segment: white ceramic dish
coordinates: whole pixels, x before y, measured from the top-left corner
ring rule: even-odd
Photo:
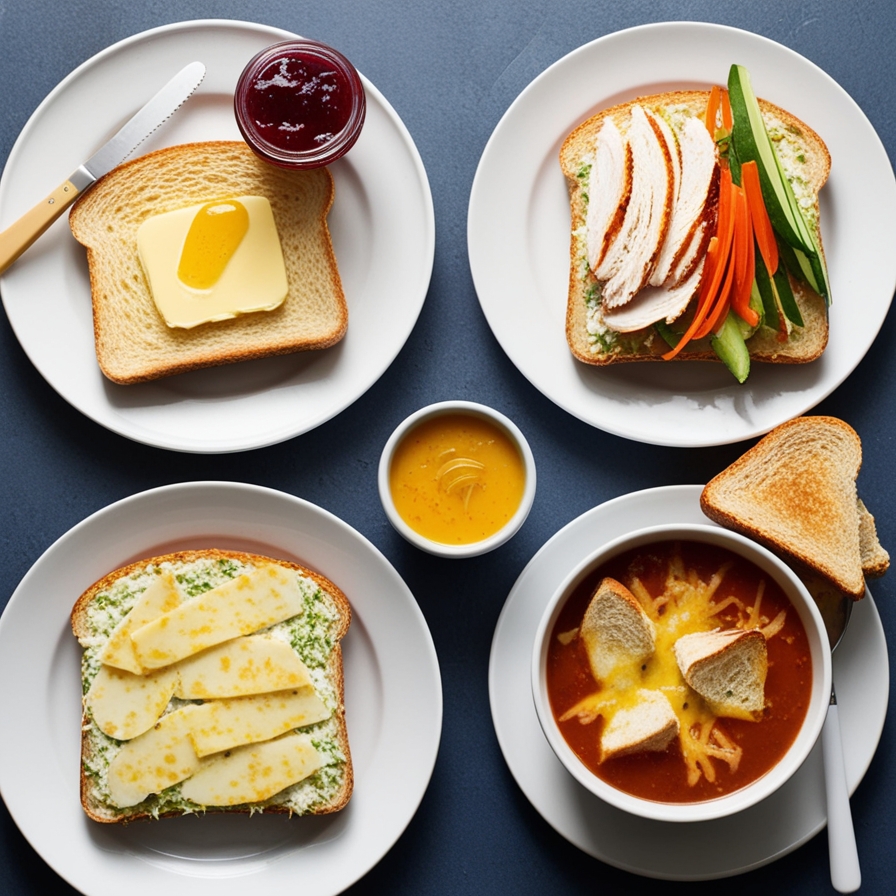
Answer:
[[[428,288],[434,255],[434,218],[429,183],[414,142],[390,104],[369,81],[364,80],[368,108],[364,131],[351,152],[332,166],[337,196],[328,220],[349,308],[350,323],[346,337],[332,349],[203,370],[135,386],[118,386],[104,379],[96,363],[86,254],[71,236],[65,215],[0,278],[0,289],[8,318],[25,352],[50,385],[82,413],[111,430],[139,442],[175,450],[202,453],[239,451],[276,443],[312,429],[340,412],[365,392],[390,365],[415,325]],[[77,167],[175,71],[197,58],[208,67],[205,79],[188,103],[138,148],[138,154],[172,144],[215,139],[241,139],[233,111],[233,91],[242,68],[259,49],[294,35],[268,26],[235,21],[201,20],[164,26],[123,40],[89,59],[62,81],[35,111],[13,147],[0,183],[0,229],[9,225]]]
[[[29,736],[0,738],[0,792],[17,825],[43,859],[70,884],[89,896],[115,896],[125,891],[133,896],[223,896],[294,890],[299,880],[302,894],[324,896],[339,893],[365,874],[391,848],[413,816],[431,777],[440,738],[442,701],[438,664],[431,636],[414,597],[390,563],[360,534],[325,510],[281,492],[238,483],[186,483],[144,492],[100,510],[66,533],[40,557],[18,587],[0,619],[0,675],[5,682],[28,681],[28,687],[6,687],[0,695],[0,712],[7,721],[28,719]],[[71,632],[69,616],[75,600],[95,579],[128,562],[182,548],[217,546],[265,553],[300,562],[328,576],[345,592],[353,606],[353,622],[344,642],[347,720],[355,774],[355,789],[348,807],[336,815],[313,818],[211,816],[132,825],[99,825],[88,820],[79,803],[80,648]]]
[[[496,549],[515,535],[524,523],[532,507],[536,489],[536,467],[531,449],[521,430],[506,416],[495,410],[479,403],[457,400],[437,403],[418,410],[399,424],[385,444],[378,467],[378,490],[382,505],[391,524],[403,537],[418,548],[434,555],[455,559],[478,556]],[[390,471],[395,450],[401,441],[415,426],[435,417],[454,413],[468,414],[484,418],[504,430],[519,451],[525,467],[525,486],[519,508],[501,529],[486,539],[468,544],[447,544],[434,541],[418,533],[407,524],[396,509],[389,483]]]
[[[645,818],[668,822],[703,822],[732,815],[753,806],[783,786],[802,765],[817,741],[828,710],[831,688],[831,654],[823,619],[816,605],[796,575],[772,553],[741,535],[712,525],[682,524],[651,526],[640,528],[612,540],[596,549],[572,569],[547,603],[536,631],[532,650],[531,679],[534,705],[543,733],[558,759],[580,784],[596,796],[623,811]],[[715,799],[691,803],[667,803],[645,800],[617,789],[590,771],[567,743],[555,719],[548,694],[546,673],[548,649],[556,620],[572,592],[587,575],[623,552],[652,545],[664,541],[697,542],[723,548],[750,561],[781,588],[798,614],[807,636],[811,658],[812,678],[811,692],[805,718],[793,743],[782,758],[767,773],[743,788]]]
[[[896,181],[886,152],[868,119],[842,88],[814,64],[785,47],[754,34],[715,24],[677,22],[648,25],[608,35],[571,52],[537,77],[510,106],[486,145],[472,187],[468,219],[468,249],[474,282],[484,314],[505,353],[538,390],[573,415],[608,432],[647,443],[686,447],[729,443],[757,436],[817,405],[852,372],[878,334],[896,288]],[[630,364],[596,369],[573,360],[564,337],[569,257],[569,210],[566,185],[557,160],[562,139],[579,123],[607,106],[646,94],[681,88],[705,88],[725,81],[733,61],[748,67],[757,94],[782,106],[814,128],[827,143],[833,160],[830,180],[821,193],[822,231],[832,285],[829,345],[819,362],[798,366],[754,365],[746,385],[739,386],[722,365],[709,362]]]
[[[637,528],[650,525],[708,522],[699,508],[700,485],[655,488],[623,496],[599,505],[566,525],[539,550],[520,575],[509,594],[495,630],[490,657],[489,691],[492,716],[499,744],[512,775],[533,806],[559,834],[585,852],[617,868],[658,879],[701,880],[728,877],[771,862],[801,846],[823,828],[826,820],[821,750],[818,745],[791,780],[768,799],[737,815],[704,823],[674,824],[635,817],[595,798],[570,776],[544,739],[534,708],[530,681],[531,647],[545,604],[568,571],[602,543]],[[834,655],[833,665],[844,743],[848,789],[854,791],[870,765],[882,734],[889,693],[889,664],[883,627],[870,594],[855,605],[848,629]]]

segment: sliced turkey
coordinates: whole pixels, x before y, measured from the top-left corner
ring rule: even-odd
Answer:
[[[623,220],[631,187],[631,153],[627,143],[612,119],[607,119],[597,134],[595,157],[590,171],[586,225],[587,261],[592,270],[596,269],[602,261],[608,247],[618,232]]]
[[[678,133],[678,146],[681,162],[681,179],[666,237],[650,279],[650,285],[661,286],[671,277],[674,282],[689,273],[688,265],[682,262],[691,247],[694,251],[690,253],[691,260],[701,247],[693,238],[701,224],[710,194],[718,161],[717,147],[702,121],[697,118],[687,118]]]
[[[705,259],[701,257],[687,280],[673,286],[645,286],[627,303],[619,308],[603,310],[603,320],[610,329],[621,333],[633,332],[647,327],[661,320],[671,323],[683,313],[700,286]]]
[[[602,299],[604,309],[611,309],[625,304],[647,283],[667,232],[674,184],[674,176],[669,148],[655,116],[636,103],[632,108],[627,136],[632,155],[632,176],[631,191],[621,228],[594,272],[598,280],[604,281]]]

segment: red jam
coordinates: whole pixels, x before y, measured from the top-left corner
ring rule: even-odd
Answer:
[[[236,119],[244,139],[257,154],[268,161],[285,168],[312,168],[329,164],[344,155],[357,140],[365,118],[366,98],[359,75],[349,61],[334,49],[318,42],[299,39],[276,44],[257,54],[245,68],[238,82],[234,98]]]

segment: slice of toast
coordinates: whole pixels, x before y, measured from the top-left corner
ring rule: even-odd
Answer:
[[[760,630],[716,630],[685,635],[676,640],[673,648],[678,666],[687,684],[706,701],[717,715],[727,717],[751,718],[762,710],[765,704],[764,689],[768,668],[766,639]]]
[[[855,482],[862,462],[861,441],[853,429],[840,419],[824,416],[799,417],[778,426],[704,487],[700,501],[703,512],[717,523],[748,535],[784,557],[817,572],[855,600],[865,595],[865,567],[883,571],[889,563],[866,517],[863,525]],[[863,558],[863,529],[865,549]]]
[[[655,645],[655,627],[631,592],[617,580],[607,577],[602,580],[593,595],[585,612],[579,633],[585,645],[594,677],[598,681],[605,681],[621,663],[639,663],[654,653]]]
[[[347,329],[348,311],[326,221],[334,196],[333,178],[326,168],[304,171],[287,171],[262,162],[244,143],[223,141],[180,145],[153,152],[119,166],[100,180],[73,205],[69,220],[74,237],[87,248],[97,359],[105,376],[118,384],[132,384],[209,366],[332,346],[342,338]],[[186,329],[168,326],[156,308],[137,251],[137,229],[151,216],[214,200],[252,194],[268,198],[280,238],[289,289],[284,302],[275,310],[254,312]]]
[[[568,135],[560,150],[560,165],[567,182],[570,206],[570,267],[565,334],[572,354],[581,362],[598,366],[631,361],[659,361],[670,348],[653,326],[620,334],[608,328],[602,314],[599,282],[587,262],[586,227],[591,173],[598,133],[609,118],[623,129],[633,106],[638,105],[667,123],[677,133],[686,118],[704,117],[709,91],[678,91],[647,96],[608,108],[582,123]],[[818,193],[829,176],[831,160],[826,145],[817,133],[786,111],[763,100],[759,101],[764,120],[776,143],[786,175],[805,187],[805,199],[819,248],[822,240],[818,223]],[[805,285],[791,278],[791,285],[805,325],[793,328],[786,343],[779,343],[776,332],[762,325],[747,341],[751,360],[774,363],[805,363],[818,358],[826,346],[828,337],[828,319],[825,301]],[[674,360],[719,360],[705,337],[686,346]]]
[[[620,710],[614,714],[602,731],[600,746],[600,762],[616,757],[645,752],[660,752],[666,749],[679,733],[679,721],[667,697],[661,691],[641,689],[638,694],[638,703],[633,707]]]
[[[85,695],[81,731],[81,801],[86,814],[95,821],[110,823],[202,812],[320,814],[336,812],[347,804],[353,790],[353,773],[344,709],[344,682],[341,642],[351,622],[351,608],[345,595],[330,580],[298,564],[247,553],[209,549],[174,553],[136,562],[108,574],[84,592],[72,608],[72,629],[84,649],[82,664],[82,691]],[[318,755],[320,770],[260,802],[221,806],[201,806],[184,799],[179,783],[123,809],[111,800],[108,771],[125,743],[103,733],[93,719],[86,695],[103,665],[99,656],[146,589],[165,572],[173,572],[184,608],[192,601],[245,575],[272,565],[287,573],[297,587],[302,609],[300,614],[264,628],[264,635],[287,642],[308,669],[314,692],[329,711],[327,718],[297,730],[302,735],[310,735]],[[198,704],[173,697],[163,716]]]

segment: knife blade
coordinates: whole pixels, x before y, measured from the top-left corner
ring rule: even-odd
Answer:
[[[205,75],[205,66],[200,62],[193,62],[182,69],[163,87],[96,152],[43,200],[0,234],[0,274],[15,261],[78,197],[101,177],[119,164],[154,131],[176,112],[198,87]]]

